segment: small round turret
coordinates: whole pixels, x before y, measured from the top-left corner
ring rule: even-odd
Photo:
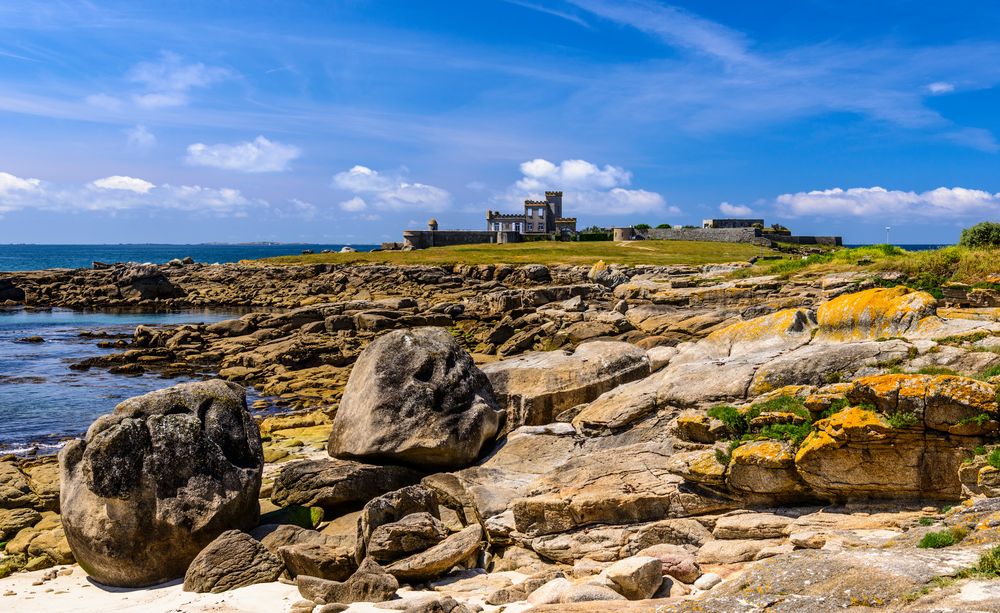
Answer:
[[[438,223],[436,219],[435,218],[431,218],[428,223],[428,227],[429,231],[437,231],[438,229]]]

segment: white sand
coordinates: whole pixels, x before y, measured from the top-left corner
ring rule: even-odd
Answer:
[[[278,583],[259,584],[220,594],[196,594],[182,591],[181,580],[149,588],[133,589],[110,588],[90,581],[78,565],[56,567],[56,569],[70,568],[74,571],[69,576],[60,576],[36,586],[31,584],[41,580],[48,570],[15,574],[0,581],[0,611],[15,611],[19,613],[63,613],[70,611],[77,613],[141,612],[146,613],[206,612],[221,613],[237,612],[256,613],[280,613],[289,610],[291,604],[301,599],[295,586]]]
[[[284,613],[301,598],[295,586],[277,582],[250,586],[219,594],[197,594],[183,591],[181,580],[148,588],[132,589],[112,588],[90,581],[78,565],[55,567],[56,571],[68,568],[73,570],[70,575],[60,575],[37,586],[32,584],[41,580],[52,569],[16,574],[0,580],[0,611],[22,613],[115,613],[119,612],[148,613]],[[356,603],[346,610],[350,613],[386,613],[385,609],[377,608],[369,603]],[[405,589],[398,592],[402,599],[408,600],[443,595],[438,593],[425,591],[410,591]],[[516,607],[506,609],[512,613],[528,607]],[[487,611],[495,611],[496,607],[486,607]]]

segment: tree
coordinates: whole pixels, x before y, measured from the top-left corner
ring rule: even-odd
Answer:
[[[645,223],[635,224],[634,228],[638,230],[645,230],[652,229],[650,225]]]
[[[973,248],[996,247],[1000,247],[1000,223],[992,222],[981,222],[962,231],[959,244],[963,246]]]
[[[672,229],[673,226],[671,224],[661,223],[656,226],[656,229]]]

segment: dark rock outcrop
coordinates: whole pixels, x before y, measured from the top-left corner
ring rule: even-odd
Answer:
[[[493,438],[499,427],[501,414],[494,399],[489,379],[476,367],[471,357],[446,330],[437,328],[392,331],[376,339],[360,355],[352,371],[335,419],[328,447],[330,454],[335,457],[396,462],[439,468],[452,468],[468,465],[478,457],[484,444]]]
[[[146,586],[182,576],[193,558],[223,532],[232,529],[248,530],[257,524],[263,457],[259,432],[247,409],[244,390],[235,384],[217,380],[183,384],[121,402],[112,413],[96,419],[83,440],[72,441],[60,452],[62,521],[71,549],[81,565],[95,580],[114,586],[133,587]]]
[[[332,581],[305,575],[298,576],[296,581],[300,594],[305,598],[314,602],[330,603],[379,602],[391,599],[399,588],[398,580],[369,558],[363,562],[355,573],[347,580],[343,582]]]

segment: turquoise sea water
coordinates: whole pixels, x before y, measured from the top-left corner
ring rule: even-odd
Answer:
[[[171,313],[113,313],[81,312],[59,309],[48,311],[0,310],[0,454],[23,452],[37,445],[41,453],[55,451],[63,438],[81,435],[97,416],[111,411],[120,400],[192,379],[165,379],[154,374],[132,377],[111,374],[100,368],[83,371],[69,370],[69,363],[115,351],[95,347],[100,339],[81,337],[80,332],[100,331],[131,334],[138,324],[173,324],[217,321],[234,317],[238,313],[219,311],[190,311]],[[45,342],[37,344],[19,343],[18,339],[39,335]],[[247,391],[251,401],[255,396],[252,389]]]
[[[175,258],[192,257],[196,262],[209,263],[223,263],[277,256],[299,254],[304,250],[311,250],[318,254],[325,249],[338,251],[345,245],[295,244],[263,245],[224,245],[204,244],[182,245],[156,244],[84,245],[26,245],[8,244],[0,246],[0,271],[20,271],[53,268],[73,268],[90,267],[94,261],[109,263],[123,262],[164,263]],[[369,251],[377,245],[351,245],[359,251]]]

